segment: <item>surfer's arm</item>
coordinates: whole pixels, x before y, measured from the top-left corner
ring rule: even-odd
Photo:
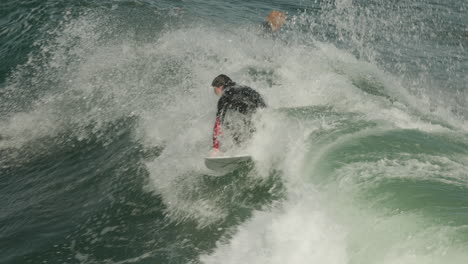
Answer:
[[[220,121],[218,115],[216,118],[215,124],[213,130],[213,149],[219,150],[219,141],[218,137],[220,136],[221,132],[221,126]]]
[[[226,109],[230,102],[230,97],[223,95],[218,102],[217,109],[215,124],[213,130],[213,152],[214,150],[218,151],[220,142],[218,137],[220,136],[222,132],[221,127],[222,122],[223,124],[224,115],[226,111]]]

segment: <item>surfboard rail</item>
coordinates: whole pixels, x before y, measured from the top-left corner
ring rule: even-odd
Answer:
[[[221,171],[232,170],[237,168],[248,162],[252,161],[252,157],[249,155],[237,155],[233,156],[228,156],[206,157],[205,160],[205,164],[208,169],[216,171]]]

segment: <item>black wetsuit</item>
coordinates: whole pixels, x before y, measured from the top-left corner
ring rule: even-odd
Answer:
[[[253,132],[253,128],[250,123],[252,114],[256,112],[257,109],[266,107],[266,104],[260,94],[251,88],[246,86],[238,86],[233,84],[224,88],[223,93],[218,102],[215,126],[213,132],[213,148],[219,149],[219,144],[218,137],[221,133],[221,126],[226,130],[230,130],[234,131],[233,135],[234,139],[237,143],[241,143],[239,132],[236,132],[237,127],[233,127],[232,122],[226,119],[226,114],[232,112],[243,114],[243,125],[249,128],[250,133]]]

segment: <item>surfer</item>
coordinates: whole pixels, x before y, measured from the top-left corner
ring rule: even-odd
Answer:
[[[213,148],[210,156],[214,156],[219,153],[220,141],[220,136],[223,134],[228,134],[235,144],[238,145],[248,139],[254,131],[251,121],[252,116],[258,108],[265,108],[266,104],[260,94],[250,87],[238,85],[234,82],[227,75],[221,74],[212,81],[212,86],[216,95],[220,97],[218,101],[215,123],[213,130]]]

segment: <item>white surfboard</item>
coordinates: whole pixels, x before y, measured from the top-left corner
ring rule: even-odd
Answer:
[[[206,167],[212,170],[217,171],[226,171],[233,170],[252,160],[251,156],[247,155],[238,155],[234,156],[230,156],[210,157],[206,157],[205,159],[205,163]]]

